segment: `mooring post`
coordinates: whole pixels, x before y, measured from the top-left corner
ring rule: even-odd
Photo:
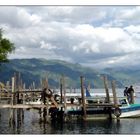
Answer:
[[[60,80],[60,100],[61,106],[63,101],[63,95],[62,97],[63,92],[62,94],[63,91],[62,80],[62,79],[61,77]]]
[[[109,103],[110,103],[110,99],[109,94],[108,84],[107,77],[105,76],[103,76],[104,83],[106,94],[106,102]]]
[[[113,99],[115,110],[118,106],[117,99],[115,87],[115,82],[114,79],[111,83],[113,96]],[[117,118],[118,120],[118,117]]]
[[[119,120],[120,112],[119,113],[120,110],[118,106],[117,98],[115,86],[115,82],[114,79],[111,83],[112,87],[113,96],[115,111],[114,109],[117,120]]]
[[[35,89],[35,82],[33,80],[32,87],[34,91]],[[35,99],[35,92],[33,92],[32,94],[33,102]]]
[[[6,88],[8,93],[8,97],[10,97],[9,88],[10,90],[10,82],[8,80],[6,83]]]
[[[12,107],[15,103],[15,77],[12,77],[12,99],[11,97],[12,101],[11,100]],[[12,109],[11,107],[10,113],[11,111],[10,116],[9,122],[10,121],[9,123],[13,125],[15,125],[15,109]]]
[[[20,108],[15,110],[18,112],[16,112],[17,114],[16,119],[17,117],[17,122],[16,120],[17,124],[17,128],[19,132],[21,125],[21,120],[22,122],[21,117],[21,109]]]
[[[15,104],[18,104],[19,102],[19,94],[20,80],[20,74],[21,73],[18,72],[14,73],[15,81],[15,85],[14,83],[15,87],[15,97],[14,95],[15,100]]]
[[[63,74],[62,78],[63,84],[63,91],[64,103],[64,112],[66,112],[66,91],[65,82],[65,78]]]
[[[17,104],[18,102],[18,95],[19,97],[17,90],[18,92],[18,77],[17,73],[18,75],[17,71],[15,74],[14,72],[14,104]]]
[[[25,94],[27,93],[23,93],[23,104],[25,104],[25,99],[26,101],[25,97]],[[25,86],[25,82],[23,85],[23,91],[25,91],[26,87]]]
[[[2,92],[0,90],[0,101],[1,103]]]
[[[63,95],[62,97],[63,92],[62,94],[63,90],[62,79],[61,77],[60,80],[60,100],[61,108],[61,112],[63,109],[62,105],[63,99]]]
[[[46,99],[47,103],[47,111],[46,112],[47,118],[44,119],[47,120],[48,123],[49,121],[49,99],[48,98]],[[46,91],[48,95],[49,91],[48,89],[49,89],[48,79],[46,76],[46,89],[48,91]],[[45,108],[45,110],[46,110],[46,109]]]
[[[15,109],[14,108],[10,110],[9,125],[13,127],[15,126]]]
[[[115,86],[115,81],[113,81],[111,82],[112,88],[113,98],[115,108],[116,107],[118,107],[117,99]]]
[[[60,81],[60,93],[61,97],[60,101],[61,105],[60,116],[61,121],[60,119],[61,123],[63,120],[63,105],[62,107],[63,99],[63,80],[61,76]]]
[[[13,105],[14,104],[14,100],[15,88],[15,77],[12,77],[12,96],[11,100],[12,98],[11,104]]]
[[[86,111],[86,107],[85,100],[84,87],[83,76],[80,77],[81,83],[81,92],[82,100],[83,114],[83,119],[86,120],[87,116]]]

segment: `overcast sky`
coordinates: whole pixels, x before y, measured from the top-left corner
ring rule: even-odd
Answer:
[[[136,6],[18,6],[20,7],[12,6],[0,6],[0,28],[3,28],[4,32],[4,36],[9,38],[15,45],[16,49],[14,53],[9,56],[9,58],[37,58],[54,59],[58,59],[68,61],[74,63],[78,63],[95,68],[98,67],[108,67],[123,66],[135,64],[139,64],[140,60],[140,7]]]

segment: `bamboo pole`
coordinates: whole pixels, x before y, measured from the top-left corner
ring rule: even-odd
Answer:
[[[86,111],[86,107],[85,100],[84,89],[83,82],[84,84],[83,80],[83,76],[80,77],[81,83],[81,92],[82,100],[83,114],[83,119],[86,120],[87,116]]]

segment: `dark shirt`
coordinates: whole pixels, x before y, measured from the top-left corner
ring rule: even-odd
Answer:
[[[131,86],[127,91],[127,93],[132,94],[130,93],[135,91],[134,90]]]
[[[124,90],[124,96],[125,96],[129,95],[127,94],[128,88]]]

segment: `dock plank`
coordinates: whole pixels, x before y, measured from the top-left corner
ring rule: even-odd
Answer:
[[[0,108],[43,108],[47,107],[45,108],[49,107],[53,107],[53,105],[49,105],[39,104],[18,104],[14,105],[8,104],[0,104]],[[114,107],[114,104],[106,103],[102,104],[91,104],[85,106],[87,107],[91,107],[89,108],[96,107]],[[77,104],[67,104],[67,106],[76,107],[78,106],[81,107],[81,105]],[[61,107],[63,107],[63,103],[62,105],[60,104],[58,105],[59,109]]]

